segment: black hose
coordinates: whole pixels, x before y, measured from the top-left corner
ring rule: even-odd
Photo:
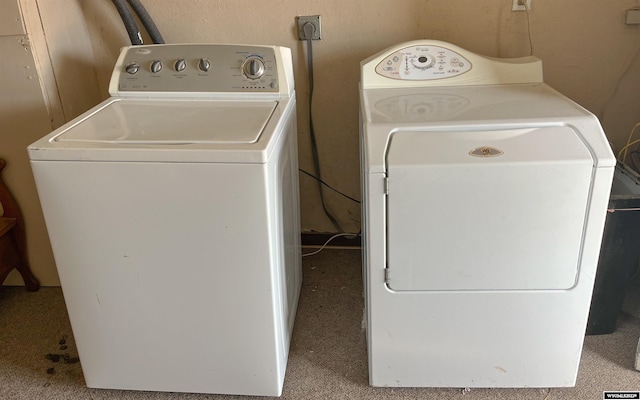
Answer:
[[[139,0],[127,0],[129,4],[134,11],[135,12],[145,28],[154,44],[164,44],[165,42],[153,20],[143,5]]]
[[[126,29],[130,39],[132,45],[143,45],[142,37],[134,18],[125,0],[112,0],[112,1],[118,12]]]

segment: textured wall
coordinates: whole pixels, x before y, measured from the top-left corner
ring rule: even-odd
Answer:
[[[297,40],[294,23],[296,15],[322,15],[323,40],[314,42],[315,78],[314,118],[323,174],[326,182],[359,199],[358,116],[359,61],[391,45],[404,41],[422,38],[445,40],[484,55],[500,57],[517,57],[529,54],[526,12],[511,12],[511,0],[458,1],[444,0],[399,0],[394,2],[379,0],[275,0],[258,3],[246,0],[222,1],[184,1],[154,0],[145,3],[168,42],[208,42],[277,44],[293,48],[299,109],[300,164],[307,172],[312,170],[306,107],[308,92],[304,43]],[[531,23],[534,54],[543,60],[545,78],[549,84],[601,117],[609,138],[617,147],[621,147],[628,131],[640,117],[638,82],[640,75],[637,53],[640,48],[640,32],[638,27],[624,25],[624,10],[638,5],[638,1],[565,0],[561,1],[533,0]],[[127,38],[108,2],[85,1],[83,6],[95,55],[99,85],[104,95],[112,64],[119,47],[127,42]],[[301,174],[303,230],[334,231],[333,227],[323,213],[318,200],[317,185],[309,178]],[[348,232],[359,230],[360,211],[357,205],[327,190],[326,196],[330,208]]]
[[[358,121],[358,101],[359,61],[389,46],[403,41],[424,38],[446,40],[484,55],[499,57],[516,57],[530,54],[526,14],[511,12],[511,0],[458,1],[442,0],[401,0],[392,2],[379,0],[282,0],[257,3],[248,0],[179,2],[164,0],[146,1],[147,7],[168,42],[209,42],[277,44],[293,48],[299,109],[300,163],[302,168],[312,171],[307,124],[307,89],[305,47],[295,36],[295,16],[321,14],[324,39],[314,42],[315,80],[314,118],[324,179],[346,193],[359,198]],[[640,116],[636,111],[640,94],[636,89],[640,74],[635,64],[640,43],[638,27],[624,25],[624,10],[636,6],[638,1],[609,2],[574,0],[554,1],[534,0],[531,15],[534,54],[542,59],[547,82],[601,117],[610,140],[619,148],[626,139],[626,134]],[[85,2],[84,8],[98,65],[99,87],[105,92],[112,61],[127,38],[107,2]],[[322,213],[315,183],[301,174],[303,230],[334,231],[333,227]],[[359,230],[360,212],[357,204],[327,191],[328,206],[348,231]]]
[[[526,13],[511,11],[511,0],[395,0],[272,0],[261,2],[242,0],[142,0],[169,43],[190,42],[273,44],[288,46],[293,50],[298,98],[300,164],[303,169],[312,171],[306,108],[308,91],[305,45],[296,39],[295,16],[321,14],[324,39],[314,42],[315,78],[314,118],[324,179],[335,187],[359,199],[358,107],[359,61],[391,45],[410,40],[425,38],[448,41],[483,55],[499,57],[516,57],[530,54]],[[533,0],[531,23],[534,54],[542,59],[547,82],[600,117],[609,138],[618,149],[623,145],[629,130],[640,118],[639,67],[640,27],[624,25],[624,10],[640,5],[638,0],[603,1],[599,0]],[[46,46],[54,72],[60,105],[67,120],[106,97],[109,76],[120,47],[128,43],[127,35],[110,0],[19,0],[26,4],[36,4],[43,26],[28,29],[45,29]],[[316,183],[301,174],[302,228],[306,231],[332,232],[334,228],[323,214],[319,201]],[[327,190],[328,206],[347,231],[359,231],[361,208],[356,204]]]
[[[26,151],[28,145],[51,130],[52,126],[38,77],[37,68],[31,50],[30,38],[25,31],[22,17],[17,1],[1,1],[0,6],[0,91],[0,157],[7,159],[7,166],[3,172],[3,177],[19,205],[25,218],[29,257],[34,273],[42,280],[56,284],[57,277],[48,240]],[[24,284],[17,271],[13,271],[5,282],[12,284]]]

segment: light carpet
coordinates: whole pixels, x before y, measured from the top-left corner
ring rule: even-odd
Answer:
[[[294,330],[282,399],[470,399],[602,399],[604,390],[640,391],[640,373],[633,368],[635,351],[640,333],[640,319],[629,314],[623,314],[613,335],[586,336],[576,388],[532,389],[473,389],[373,388],[368,385],[368,378],[365,335],[361,325],[363,309],[361,262],[360,250],[327,249],[316,255],[303,259],[304,281]],[[43,288],[37,293],[26,293],[23,288],[5,287],[0,290],[0,399],[63,399],[67,400],[82,399],[240,399],[248,397],[240,396],[147,392],[92,389],[85,387],[61,290],[57,288]]]

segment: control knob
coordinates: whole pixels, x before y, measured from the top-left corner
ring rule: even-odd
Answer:
[[[209,71],[211,67],[211,62],[207,59],[203,58],[199,60],[198,67],[201,71],[205,72],[207,72]]]
[[[433,67],[435,63],[435,59],[431,56],[427,55],[420,55],[422,56],[415,57],[412,61],[413,66],[419,69],[425,70],[426,69]]]
[[[150,68],[153,73],[157,73],[161,71],[163,66],[160,60],[155,60],[151,63],[151,67]]]
[[[174,64],[175,71],[180,72],[184,71],[186,68],[186,61],[183,59],[179,59],[175,62],[175,66]]]
[[[125,67],[126,72],[129,74],[136,74],[140,69],[140,67],[138,63],[132,62]]]
[[[266,69],[263,61],[258,57],[248,57],[244,62],[242,66],[242,70],[245,76],[250,79],[260,79],[263,75]]]

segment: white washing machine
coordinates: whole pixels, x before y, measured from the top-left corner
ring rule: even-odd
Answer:
[[[543,83],[541,62],[533,57],[502,60],[482,57],[448,43],[424,40],[399,44],[361,62],[361,150],[363,195],[364,269],[370,384],[377,386],[442,387],[559,387],[575,385],[615,162],[605,135],[594,115]]]
[[[155,45],[124,48],[114,69],[109,88],[112,97],[30,146],[28,150],[87,386],[100,388],[280,396],[301,282],[301,266],[295,94],[290,50],[284,47],[231,45]]]

